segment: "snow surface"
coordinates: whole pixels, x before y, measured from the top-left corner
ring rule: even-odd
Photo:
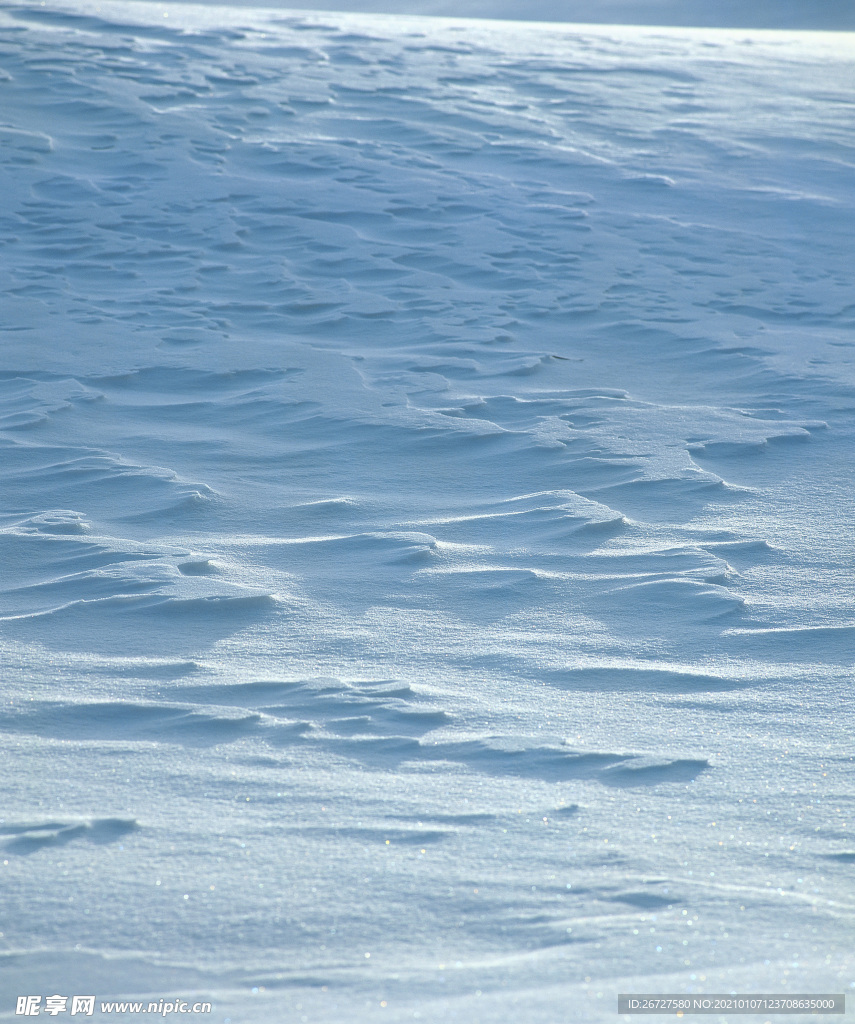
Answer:
[[[826,30],[855,30],[855,5],[849,0],[698,0],[307,0],[294,4],[276,0],[189,0],[209,6],[220,4],[237,7],[309,8],[316,10],[353,11],[456,17],[632,25],[658,25],[700,27],[747,27],[779,29]],[[170,5],[174,0],[162,0],[162,8]]]
[[[851,35],[542,26],[501,23],[53,0],[0,7],[2,527],[3,780],[0,1018],[13,1020],[17,994],[212,998],[216,1022],[614,1021],[617,992],[851,992],[853,976],[852,702],[853,624],[853,168]]]

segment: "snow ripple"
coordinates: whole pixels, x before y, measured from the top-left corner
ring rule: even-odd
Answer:
[[[498,1021],[611,1020],[611,992],[706,985],[715,991],[839,990],[851,976],[851,756],[853,384],[850,36],[527,25],[134,3],[49,0],[0,9],[0,280],[5,298],[0,347],[0,626],[5,685],[0,721],[5,751],[3,992],[212,992],[221,1016],[250,1021],[431,1017]]]

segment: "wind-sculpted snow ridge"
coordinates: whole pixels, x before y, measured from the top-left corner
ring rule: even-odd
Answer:
[[[842,992],[853,976],[851,680],[854,633],[852,560],[853,388],[851,35],[567,27],[50,0],[0,8],[0,265],[4,302],[0,348],[0,617],[4,668],[1,1019],[13,1019],[16,995],[95,992],[100,999],[205,997],[230,1021],[612,1021],[617,992]]]

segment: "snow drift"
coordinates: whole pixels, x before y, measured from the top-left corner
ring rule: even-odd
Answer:
[[[135,4],[48,3],[0,10],[3,331],[1,351],[3,736],[3,1018],[23,993],[212,998],[216,1021],[612,1021],[618,991],[842,991],[852,977],[851,794],[853,359],[851,36],[526,25]]]

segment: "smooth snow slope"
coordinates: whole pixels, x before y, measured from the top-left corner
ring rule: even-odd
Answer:
[[[614,1021],[618,991],[850,991],[853,983],[852,779],[853,171],[851,36],[569,28],[101,3],[0,9],[2,551],[3,760],[1,1017],[21,994],[213,998],[216,1022],[440,1021],[499,1022]]]
[[[269,7],[284,10],[298,6],[318,10],[350,11],[455,17],[632,25],[658,25],[696,27],[749,27],[773,29],[843,31],[855,29],[855,5],[849,0],[733,0],[588,0],[302,0],[296,4],[281,0],[189,0],[209,7],[219,4],[237,7]],[[161,0],[163,6],[170,5],[174,0]]]

